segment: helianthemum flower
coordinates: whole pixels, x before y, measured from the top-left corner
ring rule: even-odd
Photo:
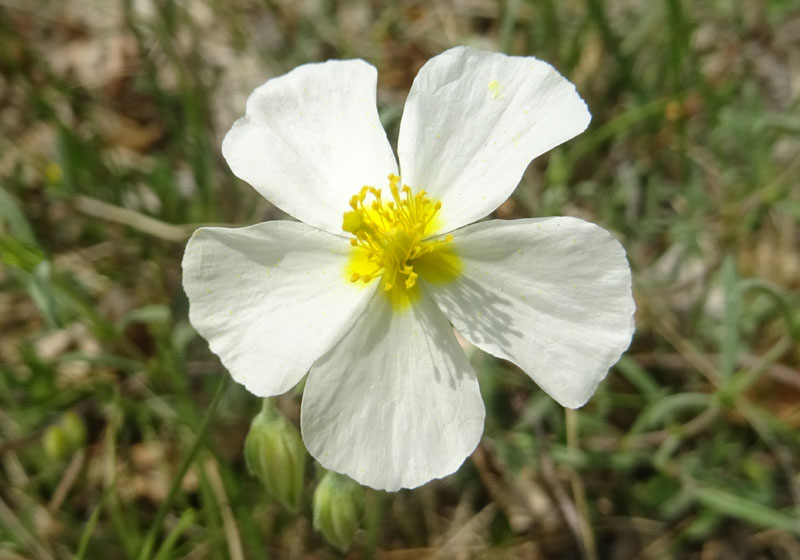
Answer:
[[[475,374],[455,338],[452,326],[478,348],[516,364],[562,406],[581,407],[629,344],[634,329],[630,270],[622,246],[604,229],[576,218],[558,217],[472,223],[488,215],[513,192],[530,160],[585,130],[591,115],[572,85],[549,65],[532,57],[512,57],[459,46],[429,60],[415,78],[405,106],[397,145],[400,169],[379,120],[375,101],[377,72],[361,59],[304,65],[257,88],[248,99],[245,116],[236,122],[223,141],[222,151],[233,172],[297,221],[273,221],[239,229],[199,228],[188,244],[183,262],[184,287],[190,301],[190,320],[237,381],[257,396],[283,394],[309,373],[303,396],[301,426],[307,449],[323,466],[378,489],[410,488],[453,472],[475,448],[481,436],[485,413]]]

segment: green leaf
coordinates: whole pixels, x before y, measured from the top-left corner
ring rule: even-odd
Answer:
[[[8,228],[12,236],[26,243],[36,245],[36,240],[33,231],[27,219],[16,200],[13,196],[0,186],[0,229]]]
[[[742,520],[767,529],[781,529],[800,536],[800,517],[789,515],[761,504],[723,490],[709,487],[699,487],[694,490],[695,499],[706,507],[722,514]]]

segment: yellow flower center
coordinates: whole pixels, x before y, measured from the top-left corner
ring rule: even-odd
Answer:
[[[438,214],[442,202],[432,202],[424,190],[414,193],[408,185],[399,186],[400,178],[392,174],[388,176],[390,200],[383,198],[381,189],[365,185],[350,201],[351,210],[344,213],[342,229],[353,235],[350,241],[354,251],[348,266],[349,281],[368,283],[378,277],[382,278],[384,292],[393,304],[401,306],[414,300],[419,294],[417,281],[420,275],[428,281],[438,283],[453,280],[460,270],[460,262],[450,246],[452,235],[448,235],[443,238],[431,239],[432,234],[438,229]]]

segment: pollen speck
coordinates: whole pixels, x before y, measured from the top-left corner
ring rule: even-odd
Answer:
[[[488,89],[493,99],[499,99],[501,96],[501,88],[500,84],[497,80],[493,80],[488,83]]]

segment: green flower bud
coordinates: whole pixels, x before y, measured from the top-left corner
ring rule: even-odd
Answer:
[[[69,455],[69,446],[68,439],[64,432],[63,427],[59,424],[55,424],[48,427],[45,432],[43,438],[43,446],[46,454],[49,459],[54,461],[58,461],[62,460]]]
[[[343,552],[349,548],[363,516],[365,507],[365,493],[361,486],[346,476],[328,470],[316,487],[313,498],[313,522],[315,529],[322,533],[326,540]]]
[[[305,447],[297,430],[286,418],[278,413],[265,398],[262,410],[252,421],[244,446],[244,454],[248,471],[262,482],[269,493],[277,499],[287,508],[293,511],[298,510],[303,483],[306,454]]]
[[[60,418],[58,422],[48,427],[43,436],[43,445],[46,455],[52,460],[60,461],[66,458],[85,445],[86,437],[86,427],[81,417],[72,411],[68,411]]]
[[[75,449],[83,447],[86,441],[86,426],[82,418],[73,411],[68,411],[63,416],[61,423],[70,444]]]

